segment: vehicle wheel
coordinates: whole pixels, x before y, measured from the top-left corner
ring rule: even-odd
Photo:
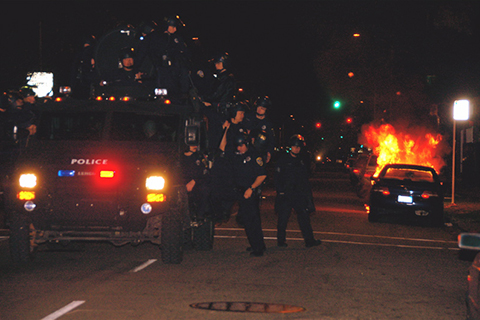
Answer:
[[[213,249],[214,235],[214,231],[215,225],[212,219],[207,219],[204,223],[198,226],[193,228],[193,244],[195,249],[199,251],[208,251]]]
[[[37,247],[34,242],[34,229],[32,225],[23,217],[15,217],[10,226],[10,235],[9,240],[10,252],[12,260],[16,263],[27,263],[32,261]]]
[[[168,213],[162,218],[161,233],[161,254],[162,262],[168,264],[178,264],[182,262],[183,258],[183,241],[184,237],[183,226],[182,220],[178,210],[173,210]]]
[[[378,210],[371,207],[370,206],[370,210],[368,214],[368,221],[371,222],[378,222],[379,218],[379,216],[377,211]]]

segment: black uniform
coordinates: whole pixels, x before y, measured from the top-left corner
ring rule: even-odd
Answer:
[[[259,205],[259,195],[257,190],[253,190],[252,196],[245,200],[244,193],[255,181],[257,177],[266,175],[265,165],[262,158],[256,153],[254,149],[250,149],[243,154],[237,153],[234,158],[233,167],[235,186],[235,190],[238,196],[239,208],[238,214],[244,226],[247,238],[254,254],[262,254],[265,249],[264,237],[261,225],[261,221]]]
[[[208,178],[208,165],[207,160],[203,153],[199,152],[195,152],[188,156],[184,154],[181,158],[181,162],[183,183],[185,185],[194,179],[195,184],[192,190],[188,193],[189,199],[189,205],[191,210],[198,219],[204,219],[208,209],[209,189]]]
[[[274,151],[275,143],[275,135],[273,125],[271,121],[266,118],[260,119],[256,117],[256,113],[254,111],[253,113],[249,113],[245,115],[244,123],[246,129],[250,132],[265,132],[267,139],[265,147],[267,152],[268,152],[272,155]]]
[[[310,221],[310,212],[315,211],[311,187],[309,181],[308,169],[302,157],[299,156],[295,157],[290,153],[281,156],[277,162],[275,167],[274,180],[277,194],[275,206],[278,215],[277,236],[277,241],[280,246],[285,245],[286,237],[286,229],[292,208],[297,214],[298,223],[307,247],[316,245],[317,241],[314,237]]]
[[[172,34],[160,31],[154,31],[145,38],[145,46],[144,53],[140,53],[139,58],[141,64],[144,57],[142,57],[145,53],[152,60],[157,74],[157,86],[168,90],[169,95],[177,96],[188,92],[190,85],[188,77],[188,71],[190,56],[183,38],[176,33]]]

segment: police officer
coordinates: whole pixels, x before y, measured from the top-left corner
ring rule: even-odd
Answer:
[[[278,215],[277,234],[277,245],[280,247],[287,247],[286,238],[286,230],[288,222],[292,209],[296,212],[299,225],[307,248],[320,245],[321,241],[314,238],[313,232],[310,220],[310,213],[315,211],[312,192],[309,180],[309,176],[308,169],[302,157],[301,152],[306,146],[303,136],[296,134],[289,139],[290,152],[282,155],[275,165],[274,182],[277,194],[275,204],[275,209]]]
[[[232,103],[234,99],[235,87],[235,79],[233,75],[228,70],[230,63],[230,59],[228,53],[223,53],[214,57],[213,61],[215,68],[215,73],[216,83],[214,84],[215,88],[212,94],[208,96],[203,97],[204,103],[207,106],[213,106],[214,108],[225,107],[228,103]]]
[[[109,74],[106,79],[104,79],[107,83],[107,85],[115,85],[128,86],[137,85],[142,83],[142,73],[137,71],[135,68],[135,52],[134,48],[129,47],[125,47],[120,50],[118,57],[122,67]],[[105,84],[102,81],[101,85]]]
[[[166,88],[169,95],[175,98],[180,97],[188,92],[190,86],[190,82],[188,76],[190,61],[190,54],[186,44],[182,37],[177,33],[177,29],[180,25],[180,20],[176,17],[165,17],[162,24],[152,32],[145,37],[145,53],[152,61],[156,70],[157,76],[157,81],[156,85],[161,88]],[[143,60],[144,56],[139,59]]]
[[[269,162],[273,153],[275,145],[275,135],[273,125],[266,115],[267,110],[271,107],[271,102],[268,96],[262,96],[257,99],[254,104],[254,112],[245,114],[245,126],[249,132],[254,132],[255,135],[261,132],[265,132],[266,136],[266,162]]]
[[[95,62],[94,55],[96,40],[94,36],[90,35],[84,40],[82,49],[75,58],[73,67],[72,68],[71,78],[72,94],[73,97],[83,99],[87,99],[90,95],[91,87],[94,83],[96,79],[95,70]]]
[[[208,210],[209,189],[208,176],[208,163],[205,155],[199,150],[197,145],[193,146],[189,146],[181,158],[181,163],[183,183],[185,184],[189,198],[189,205],[191,210],[197,219],[201,220],[206,218],[206,214]]]
[[[233,163],[233,167],[236,195],[237,193],[239,207],[238,214],[244,226],[251,250],[251,255],[257,257],[262,256],[266,248],[262,229],[259,205],[259,198],[260,196],[258,191],[267,176],[264,163],[262,157],[257,154],[253,148],[250,148],[249,137],[245,134],[237,136],[235,143],[237,150]]]

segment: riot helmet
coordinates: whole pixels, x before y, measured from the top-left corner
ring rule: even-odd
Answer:
[[[24,98],[32,96],[36,97],[36,94],[32,88],[28,86],[27,86],[20,88],[20,93]]]
[[[237,135],[236,134],[234,141],[235,147],[241,146],[242,145],[246,145],[248,148],[250,144],[250,138],[247,133],[242,133]]]
[[[246,111],[246,107],[244,103],[242,102],[236,102],[227,109],[228,120],[236,118],[237,112],[244,112]]]
[[[290,137],[289,141],[289,145],[290,147],[295,146],[300,147],[302,148],[306,146],[305,140],[303,136],[299,134],[294,134],[294,135]]]
[[[135,52],[134,48],[130,47],[125,47],[121,49],[118,56],[120,61],[124,59],[131,58],[135,59]]]
[[[255,107],[263,107],[269,109],[267,108],[271,107],[271,102],[268,96],[259,96],[255,102]]]

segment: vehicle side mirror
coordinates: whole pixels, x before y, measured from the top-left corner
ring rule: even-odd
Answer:
[[[459,248],[463,249],[472,250],[480,250],[480,234],[474,233],[463,233],[458,236],[458,242]]]

